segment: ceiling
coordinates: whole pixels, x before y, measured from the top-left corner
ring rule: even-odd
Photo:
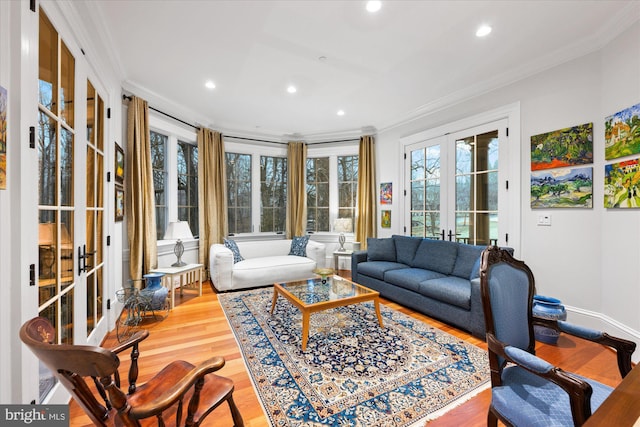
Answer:
[[[286,139],[292,135],[310,140],[388,129],[468,98],[505,85],[600,48],[640,18],[639,1],[383,1],[381,10],[373,15],[365,10],[365,1],[249,1],[85,0],[72,3],[81,19],[86,20],[97,45],[107,50],[106,56],[122,80],[124,91],[147,99],[151,106],[192,123],[231,133]],[[480,24],[490,24],[494,30],[484,38],[474,36]],[[212,80],[216,86],[213,90],[205,88],[205,81]],[[297,87],[296,94],[286,92],[289,84]]]

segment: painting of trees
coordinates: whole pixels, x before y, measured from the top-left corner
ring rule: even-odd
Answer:
[[[6,189],[6,154],[7,132],[7,93],[6,88],[0,87],[0,189]]]
[[[532,136],[531,139],[531,170],[540,170],[578,165],[582,165],[592,163],[593,159],[593,123],[585,124]]]

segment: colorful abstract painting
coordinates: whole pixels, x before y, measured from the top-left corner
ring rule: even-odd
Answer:
[[[7,90],[0,86],[0,189],[6,189],[6,155],[7,133]]]
[[[640,179],[640,159],[637,158],[626,161],[605,165],[604,208],[636,208],[640,207],[640,189],[639,185]]]
[[[562,168],[545,171],[532,172],[531,177],[531,207],[534,209],[545,208],[592,208],[593,204],[593,167],[583,167],[581,168]]]
[[[609,160],[640,153],[640,103],[605,118],[605,159]]]
[[[588,164],[593,163],[593,123],[585,124],[537,135],[531,136],[531,171]]]
[[[380,203],[383,204],[392,204],[392,183],[381,183],[380,186]]]

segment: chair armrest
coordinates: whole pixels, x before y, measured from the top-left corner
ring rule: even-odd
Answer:
[[[133,334],[126,340],[113,347],[107,349],[117,354],[121,353],[121,352],[138,344],[149,336],[149,332],[146,330],[140,330]]]
[[[553,329],[559,332],[563,332],[576,337],[610,347],[616,350],[617,359],[619,371],[623,379],[631,370],[632,368],[631,358],[636,346],[634,342],[621,338],[612,336],[604,332],[597,330],[573,324],[566,321],[559,321],[550,319],[536,318],[534,316],[533,324]]]
[[[140,419],[148,418],[161,413],[170,407],[184,396],[187,392],[198,380],[203,379],[208,374],[216,371],[222,368],[225,364],[225,358],[216,356],[207,360],[196,366],[192,366],[190,370],[182,375],[181,378],[172,378],[173,382],[161,381],[168,386],[157,393],[150,394],[153,399],[131,409],[130,414],[133,418]],[[186,362],[180,361],[175,361],[166,368],[169,368],[173,365],[190,365]],[[165,368],[159,375],[160,375],[166,370],[171,370]]]
[[[233,252],[222,244],[214,244],[210,247],[209,258],[209,272],[212,282],[218,291],[228,290],[233,288],[232,280],[233,262]]]

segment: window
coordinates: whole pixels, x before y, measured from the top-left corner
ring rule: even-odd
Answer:
[[[338,174],[338,218],[350,218],[353,226],[355,223],[357,196],[358,168],[358,155],[350,155],[348,156],[338,156],[338,166],[337,170]]]
[[[287,177],[287,159],[282,157],[260,156],[260,181],[261,209],[260,232],[285,232],[286,228]]]
[[[198,237],[199,233],[198,190],[198,148],[192,144],[183,141],[179,141],[177,151],[177,168],[178,190],[177,196],[178,202],[178,219],[188,222],[193,235]]]
[[[251,216],[252,190],[251,192],[251,155],[245,154],[232,153],[226,152],[228,215],[228,226],[230,235],[241,233],[249,233],[252,231]]]
[[[162,241],[167,225],[167,195],[166,191],[168,179],[167,177],[166,158],[167,136],[153,131],[150,131],[150,145],[153,179],[155,196],[156,222],[157,239]]]
[[[330,231],[329,222],[330,183],[329,182],[329,157],[323,157],[321,158],[308,158],[306,164],[307,171],[306,176],[307,204],[307,232]]]

